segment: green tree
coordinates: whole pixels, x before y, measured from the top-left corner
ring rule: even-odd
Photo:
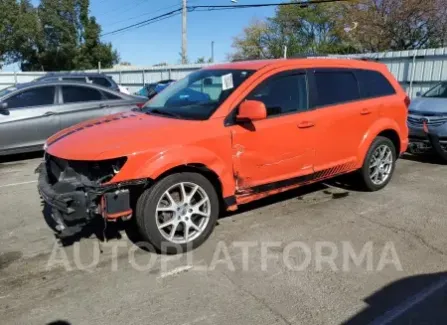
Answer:
[[[29,0],[22,0],[18,2],[15,0],[2,0],[0,3],[0,62],[11,63],[20,61],[25,55],[33,55],[38,47],[40,28],[37,17],[36,11],[31,4]]]
[[[37,8],[33,7],[29,0],[1,0],[0,5],[0,62],[10,63],[15,62],[21,63],[22,70],[43,70],[47,71],[64,70],[93,69],[101,62],[101,67],[108,68],[119,62],[119,56],[110,43],[105,43],[100,41],[101,28],[94,17],[89,16],[89,0],[42,0]]]
[[[414,0],[355,0],[348,4],[340,4],[341,14],[339,13],[338,30],[344,29],[347,36],[359,52],[372,52],[394,50],[408,50],[425,48],[442,47],[447,45],[447,0],[432,0],[428,1]]]
[[[232,60],[275,58],[283,57],[285,45],[289,56],[305,54],[345,53],[349,51],[349,46],[343,39],[336,28],[336,18],[333,16],[338,13],[337,8],[338,4],[320,4],[318,5],[301,5],[279,6],[276,11],[274,17],[264,20],[255,20],[249,26],[245,28],[241,36],[234,38],[233,43],[234,53],[229,56]]]

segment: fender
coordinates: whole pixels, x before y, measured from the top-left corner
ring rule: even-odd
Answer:
[[[235,192],[235,181],[233,175],[232,165],[226,164],[222,158],[214,152],[203,147],[191,146],[175,146],[152,156],[148,160],[146,155],[131,157],[117,176],[113,180],[113,182],[119,182],[123,179],[144,179],[142,178],[156,179],[164,173],[176,167],[195,164],[203,165],[207,168],[215,173],[219,177],[222,188],[222,193],[224,197],[232,196]],[[229,147],[229,158],[231,156]]]
[[[358,163],[359,161],[359,166],[356,167],[360,168],[363,164],[365,159],[366,159],[366,155],[372,143],[377,136],[382,132],[386,130],[392,130],[396,131],[398,135],[401,135],[402,133],[398,123],[394,120],[389,118],[381,118],[374,123],[368,130],[365,134],[360,145],[358,149],[357,158]],[[403,142],[401,138],[401,147]],[[396,154],[399,155],[399,153]]]

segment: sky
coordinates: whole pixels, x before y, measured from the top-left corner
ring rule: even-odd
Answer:
[[[273,15],[275,7],[264,7],[223,11],[189,12],[187,19],[188,58],[192,63],[200,57],[210,58],[211,54],[211,42],[214,41],[215,62],[225,61],[227,54],[232,51],[231,46],[233,37],[241,34],[244,28],[254,19],[262,19]],[[122,61],[126,61],[134,65],[151,65],[163,62],[178,64],[180,60],[181,42],[181,14],[168,19],[137,29],[130,30],[124,33],[102,37],[103,41],[111,42],[114,48],[118,50]],[[90,0],[90,14],[96,17],[105,33],[148,19],[175,9],[181,5],[181,0]],[[232,0],[187,0],[189,5],[233,5]],[[277,0],[237,0],[236,4],[247,4],[281,2]],[[33,4],[38,4],[40,0],[32,0]]]

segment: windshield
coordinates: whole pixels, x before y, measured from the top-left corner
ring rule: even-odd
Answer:
[[[17,89],[14,87],[8,87],[10,88],[1,89],[0,92],[0,97],[2,97],[14,91],[15,90]]]
[[[447,82],[444,82],[440,83],[428,91],[423,96],[423,97],[442,98],[447,98]]]
[[[187,119],[203,120],[208,119],[224,100],[250,76],[254,73],[254,71],[240,70],[209,70],[205,69],[192,73],[185,78],[174,83],[165,89],[145,105],[143,111],[149,114],[161,115]]]

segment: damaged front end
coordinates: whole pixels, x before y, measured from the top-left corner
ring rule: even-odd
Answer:
[[[126,161],[127,157],[98,161],[79,161],[62,159],[46,153],[44,161],[35,172],[39,172],[38,187],[39,192],[43,199],[50,207],[51,218],[54,222],[54,229],[60,238],[70,237],[78,233],[96,217],[101,216],[106,220],[129,219],[132,215],[130,193],[132,186],[145,184],[147,180],[137,180],[124,183],[117,183],[108,184],[120,170]]]

